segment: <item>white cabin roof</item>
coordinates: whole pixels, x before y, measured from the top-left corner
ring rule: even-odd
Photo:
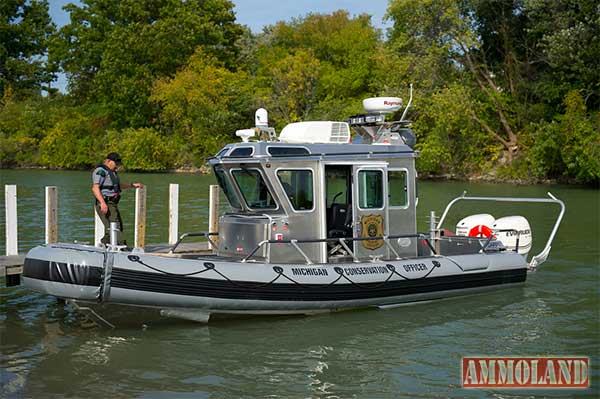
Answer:
[[[323,121],[308,121],[304,122],[291,123],[284,127],[279,136],[280,142],[294,144],[336,143],[341,144],[349,143],[351,139],[351,135],[349,125],[345,122]]]

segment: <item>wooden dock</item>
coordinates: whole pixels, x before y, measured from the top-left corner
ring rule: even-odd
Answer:
[[[9,256],[0,256],[0,278],[5,278],[6,283],[7,287],[15,284],[10,284],[15,281],[18,284],[20,280],[20,276],[23,270],[24,255],[13,255]]]
[[[11,256],[0,256],[0,277],[4,277],[6,274],[10,274],[7,271],[16,267],[22,267],[25,256],[23,255],[13,255]]]

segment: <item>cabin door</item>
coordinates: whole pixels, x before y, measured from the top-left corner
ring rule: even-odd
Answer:
[[[353,211],[354,237],[369,238],[380,237],[388,234],[388,207],[387,166],[375,167],[353,166]],[[357,257],[364,259],[375,257],[381,257],[387,255],[387,249],[383,240],[379,239],[355,241],[354,250]]]

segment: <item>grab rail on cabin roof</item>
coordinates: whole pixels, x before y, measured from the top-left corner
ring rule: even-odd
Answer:
[[[542,203],[552,203],[559,204],[561,208],[560,212],[557,218],[544,248],[540,253],[532,257],[531,261],[529,263],[529,268],[534,269],[546,261],[551,249],[551,245],[563,217],[565,210],[565,206],[564,202],[558,199],[552,194],[549,192],[547,193],[550,198],[530,198],[508,197],[467,197],[465,190],[461,196],[456,198],[449,202],[444,212],[437,225],[437,229],[440,229],[451,207],[457,202],[462,200],[485,201],[508,202],[519,202]]]
[[[372,241],[383,240],[386,246],[392,250],[397,260],[402,259],[397,252],[389,242],[391,239],[414,238],[419,238],[424,240],[434,255],[437,254],[427,235],[420,233],[419,234],[370,237],[334,238],[316,239],[306,239],[300,240],[296,239],[284,240],[262,240],[246,257],[241,260],[242,263],[245,263],[251,259],[258,250],[266,244],[270,246],[270,244],[289,244],[296,249],[308,265],[314,263],[297,244],[313,243],[336,242],[340,244],[350,255],[356,263],[360,262],[359,258],[353,253],[347,245],[345,241]],[[267,249],[266,263],[270,263],[270,248]]]

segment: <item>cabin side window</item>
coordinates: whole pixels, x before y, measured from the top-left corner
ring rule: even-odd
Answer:
[[[252,156],[254,152],[254,148],[252,147],[238,147],[240,148],[235,148],[229,155],[229,157],[248,157]]]
[[[364,209],[373,209],[382,208],[384,203],[383,198],[383,172],[379,170],[360,170],[358,174],[359,188],[359,208]]]
[[[248,207],[254,209],[273,209],[277,208],[276,203],[267,186],[260,172],[256,169],[237,169],[232,170],[232,174]]]
[[[307,169],[308,170],[278,170],[277,175],[284,190],[292,206],[295,211],[305,211],[312,210],[314,202],[313,197],[313,175],[312,171]]]
[[[406,207],[408,204],[408,200],[407,171],[403,169],[401,170],[388,170],[388,179],[389,201],[389,207]]]
[[[306,148],[302,147],[278,147],[270,146],[266,148],[270,155],[275,157],[296,156],[309,155],[310,151]]]

